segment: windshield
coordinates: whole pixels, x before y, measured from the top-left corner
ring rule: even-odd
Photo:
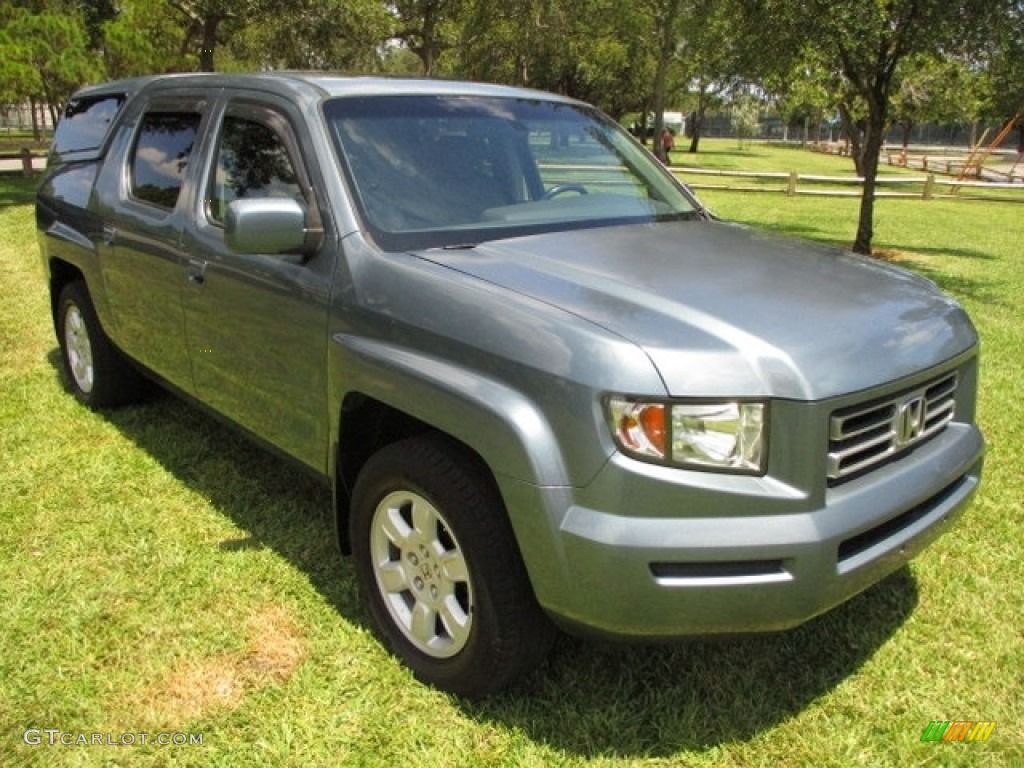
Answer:
[[[538,99],[465,96],[393,96],[338,98],[325,104],[325,113],[370,232],[388,251],[466,245],[504,237],[570,228],[693,217],[697,208],[678,183],[623,130],[596,111],[582,106]]]

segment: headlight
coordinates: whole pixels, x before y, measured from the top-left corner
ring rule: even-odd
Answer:
[[[622,451],[636,458],[684,467],[758,474],[764,474],[766,461],[765,404],[731,401],[694,403],[679,403],[636,400],[621,396],[613,396],[607,399],[607,413],[613,436]]]

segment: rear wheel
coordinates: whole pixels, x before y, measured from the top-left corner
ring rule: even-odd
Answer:
[[[476,457],[456,444],[436,435],[408,439],[384,448],[366,463],[354,488],[351,523],[352,543],[361,590],[374,625],[386,645],[424,682],[461,696],[478,697],[498,690],[539,663],[549,648],[556,632],[536,602],[514,540],[500,496]]]
[[[64,370],[71,389],[77,399],[92,408],[115,406],[137,399],[143,390],[143,379],[108,339],[100,325],[85,284],[80,280],[65,285],[58,298],[56,322],[58,341],[60,345]]]

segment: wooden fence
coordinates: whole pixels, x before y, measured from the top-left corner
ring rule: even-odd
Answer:
[[[730,191],[783,193],[788,196],[811,195],[842,197],[861,197],[863,177],[802,174],[794,172],[757,172],[705,169],[674,166],[672,172],[693,190],[708,189]],[[876,180],[876,198],[900,198],[970,200],[980,200],[1024,203],[1024,183],[971,181],[942,178],[930,173],[923,176],[879,176]],[[738,179],[738,182],[710,183],[704,179]]]
[[[0,152],[0,173],[20,173],[25,176],[31,176],[45,168],[46,162],[46,153],[34,153],[27,147],[18,152]]]
[[[886,153],[887,165],[908,168],[915,168],[927,173],[932,172],[963,178],[968,176],[981,177],[988,180],[1015,183],[1024,183],[1024,164],[1019,159],[1014,163],[1007,163],[1009,170],[1005,171],[990,165],[979,167],[976,161],[967,156],[960,156],[952,158],[925,154],[911,154],[902,151]]]

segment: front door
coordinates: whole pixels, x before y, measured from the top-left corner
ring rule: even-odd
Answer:
[[[304,203],[310,227],[320,227],[321,214],[300,147],[300,141],[286,104],[275,105],[242,98],[228,99],[216,117],[215,147],[204,175],[194,221],[186,226],[183,242],[187,276],[184,301],[187,336],[196,390],[200,399],[270,444],[321,472],[325,471],[328,444],[326,359],[328,310],[334,251],[326,246],[313,255],[235,253],[225,245],[224,226],[227,205],[236,198],[287,196]]]

